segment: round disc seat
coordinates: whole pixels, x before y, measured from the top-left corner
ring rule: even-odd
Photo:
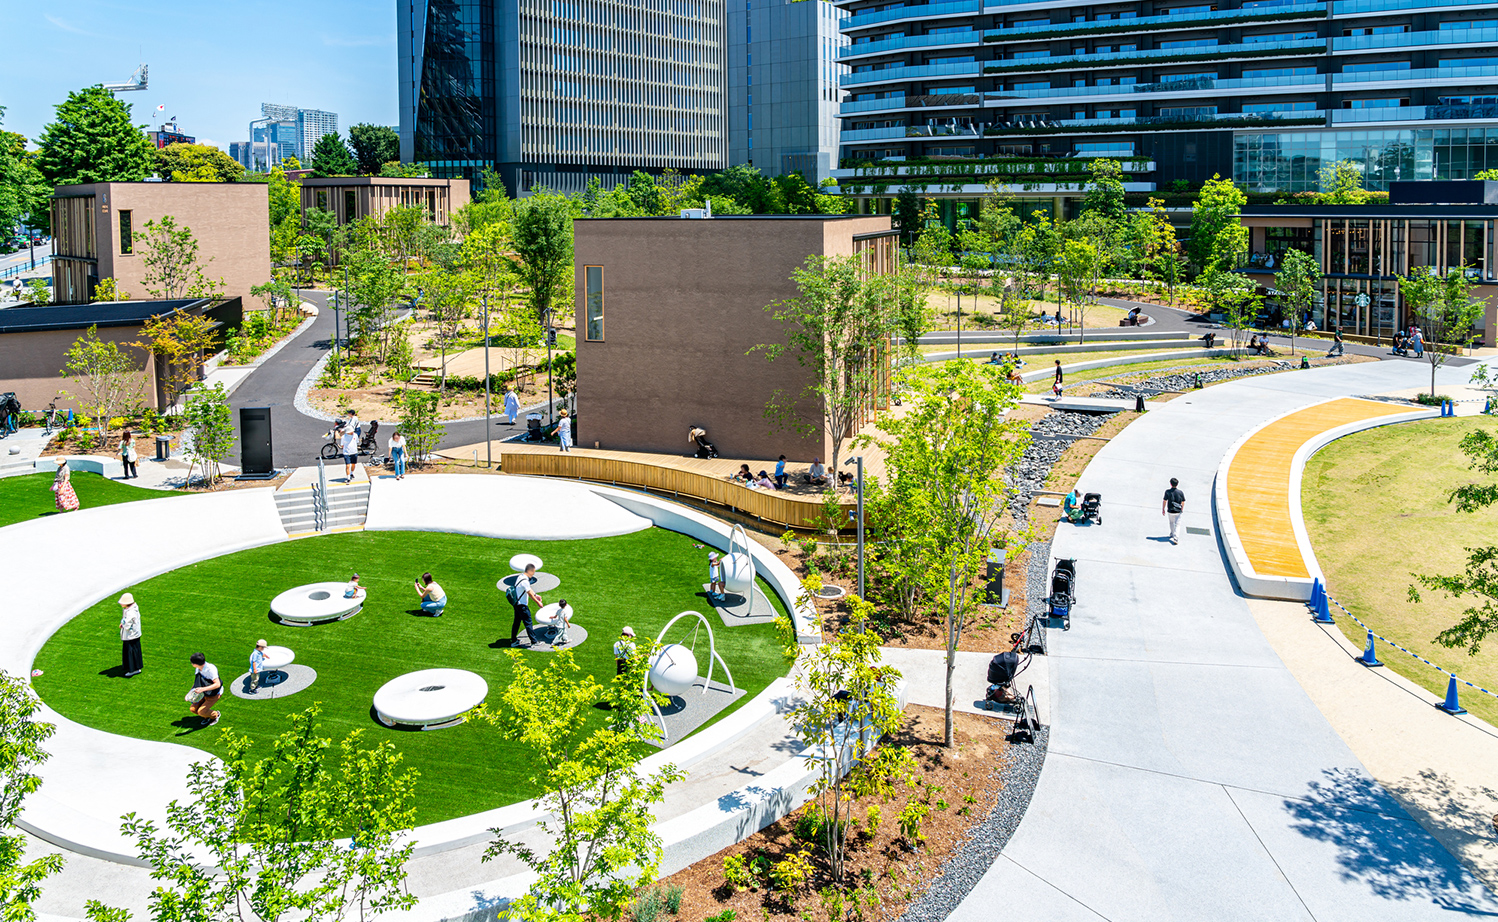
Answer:
[[[388,726],[409,726],[427,729],[458,723],[463,715],[484,701],[488,691],[487,682],[480,676],[467,670],[438,668],[407,673],[389,681],[374,694],[373,703],[379,719]]]
[[[366,591],[361,588],[354,598],[343,598],[348,584],[344,582],[320,582],[301,586],[282,592],[271,601],[271,611],[284,622],[303,625],[343,619],[358,614],[366,597]]]

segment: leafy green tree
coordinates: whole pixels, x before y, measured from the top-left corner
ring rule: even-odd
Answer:
[[[924,227],[925,206],[921,197],[908,185],[902,187],[896,196],[893,207],[893,221],[895,228],[900,232],[902,243],[910,246]]]
[[[305,217],[305,228],[308,234],[316,236],[321,242],[320,258],[326,264],[331,264],[335,256],[342,249],[347,237],[346,227],[339,224],[336,214],[330,210],[322,208],[314,208],[307,211]],[[301,244],[299,240],[297,249],[301,250]]]
[[[999,325],[1014,332],[1016,349],[1021,334],[1030,321],[1030,312],[1016,291],[1019,234],[1023,223],[1007,195],[995,190],[985,195],[981,203],[977,219],[959,233],[959,247],[964,254],[964,267],[975,270],[986,270],[989,274],[990,295],[996,303]]]
[[[40,278],[34,278],[27,281],[20,298],[33,306],[46,306],[52,302],[52,291],[47,281]]]
[[[1059,230],[1045,210],[1038,209],[1033,212],[1031,219],[1021,227],[1016,245],[1018,259],[1014,263],[1017,280],[1020,284],[1022,297],[1043,299],[1062,242]]]
[[[333,176],[353,176],[358,174],[358,166],[352,154],[337,132],[320,136],[314,145],[311,167],[312,175],[318,178]]]
[[[349,145],[352,149],[360,176],[382,174],[383,167],[392,162],[399,163],[400,158],[399,139],[397,132],[389,126],[360,123],[348,128]]]
[[[934,279],[936,270],[949,266],[953,261],[953,250],[954,237],[941,220],[936,202],[928,200],[925,204],[922,226],[912,248],[911,259],[917,264],[928,267],[932,270]]]
[[[425,163],[411,163],[407,164],[401,163],[396,159],[381,165],[377,175],[387,178],[426,178],[430,176],[430,169]]]
[[[776,191],[771,180],[755,167],[741,164],[705,177],[702,186],[703,194],[731,199],[754,214],[766,214],[773,213]],[[718,205],[715,199],[714,210],[718,213]]]
[[[1064,241],[1056,263],[1058,283],[1066,301],[1072,305],[1072,310],[1078,317],[1080,327],[1086,304],[1090,298],[1091,287],[1100,258],[1097,248],[1086,240],[1069,239]]]
[[[1275,288],[1280,292],[1285,316],[1289,324],[1290,346],[1293,354],[1295,347],[1295,337],[1303,325],[1303,320],[1314,305],[1321,276],[1320,266],[1315,258],[1301,250],[1292,248],[1286,251],[1275,277]]]
[[[142,283],[153,297],[170,300],[181,298],[222,298],[223,278],[216,283],[208,279],[198,261],[199,244],[188,226],[178,224],[173,216],[167,215],[158,221],[146,221],[139,244],[140,258],[146,270]]]
[[[1091,176],[1084,195],[1081,207],[1083,212],[1096,214],[1113,221],[1123,221],[1127,213],[1122,169],[1119,161],[1100,157],[1092,162]]]
[[[658,737],[641,690],[646,657],[631,657],[629,669],[604,687],[580,671],[570,650],[557,653],[544,671],[533,669],[517,650],[509,652],[513,677],[503,694],[503,711],[481,711],[478,718],[497,724],[507,742],[525,748],[536,771],[530,781],[544,792],[535,806],[546,809],[552,818],[537,824],[556,841],[551,852],[544,856],[523,845],[504,839],[498,829],[483,859],[512,854],[537,873],[537,882],[509,911],[518,918],[551,922],[580,919],[618,919],[637,889],[654,881],[662,852],[661,839],[651,830],[651,807],[663,799],[665,785],[686,775],[671,764],[648,776],[639,772],[640,745]],[[599,726],[594,705],[601,700],[609,705]]]
[[[407,388],[400,393],[399,408],[400,429],[408,444],[408,462],[414,466],[425,465],[445,433],[438,414],[439,394]]]
[[[318,705],[290,717],[291,728],[274,741],[272,754],[258,761],[249,756],[252,740],[231,730],[223,731],[224,758],[194,763],[188,776],[189,800],[170,802],[164,829],[131,813],[125,817],[124,830],[134,838],[158,885],[149,898],[156,922],[276,922],[283,919],[340,921],[355,911],[361,920],[414,906],[416,899],[405,891],[405,866],[415,846],[407,834],[414,815],[415,771],[402,768],[402,757],[388,740],[366,746],[362,730],[354,730],[338,744],[317,734]]]
[[[45,215],[49,208],[52,191],[35,165],[35,156],[26,150],[27,140],[21,135],[10,132],[0,132],[0,234],[8,235],[11,228],[19,224],[31,224],[34,217]],[[5,109],[0,106],[0,117]]]
[[[1399,280],[1400,291],[1409,313],[1420,329],[1424,343],[1424,352],[1431,369],[1431,397],[1436,397],[1435,384],[1436,372],[1451,355],[1458,355],[1469,339],[1476,320],[1481,316],[1485,302],[1471,298],[1471,285],[1464,268],[1451,268],[1444,278],[1428,268],[1417,270],[1408,277]]]
[[[1241,227],[1240,215],[1248,197],[1229,180],[1215,175],[1203,185],[1193,209],[1188,246],[1188,254],[1195,265],[1205,272],[1224,250],[1218,239],[1232,227]],[[1229,271],[1238,267],[1233,265],[1221,267]]]
[[[422,273],[419,278],[422,294],[422,306],[430,312],[435,323],[434,341],[438,346],[441,356],[440,391],[445,394],[446,374],[446,359],[449,349],[461,338],[466,324],[472,313],[471,301],[474,293],[475,281],[471,275],[465,272],[443,268],[435,268]]]
[[[233,419],[228,394],[221,382],[210,388],[200,388],[189,392],[184,406],[183,417],[190,433],[186,448],[191,461],[185,481],[190,484],[193,467],[199,468],[204,486],[211,486],[221,478],[221,463],[230,453],[234,440]]]
[[[252,287],[250,294],[263,300],[270,315],[273,326],[279,326],[283,319],[296,310],[296,293],[292,284],[284,278],[273,278],[271,281]]]
[[[55,725],[36,720],[42,705],[25,680],[0,670],[0,915],[8,922],[34,922],[36,915],[31,906],[40,896],[43,879],[62,870],[64,860],[60,854],[50,854],[23,861],[27,838],[16,830],[25,798],[41,786],[41,778],[33,771],[49,757],[42,744],[55,732]]]
[[[1325,164],[1320,169],[1318,175],[1320,191],[1316,198],[1318,204],[1345,205],[1367,204],[1372,195],[1364,189],[1364,176],[1362,164],[1352,160],[1342,160],[1334,163]]]
[[[392,319],[396,304],[407,294],[407,275],[382,248],[377,239],[366,238],[345,248],[341,258],[348,275],[347,317],[353,343],[357,348],[372,349],[382,362],[387,358]]]
[[[98,282],[95,286],[91,301],[96,302],[114,302],[124,300],[130,300],[129,292],[119,292],[115,278],[107,277]]]
[[[162,374],[160,380],[166,390],[168,405],[174,404],[178,397],[201,378],[203,359],[218,342],[217,323],[207,316],[189,314],[183,310],[148,319],[141,327],[142,340],[132,344],[161,359]]]
[[[515,203],[511,229],[512,266],[521,284],[529,289],[530,304],[539,323],[550,324],[554,305],[571,301],[573,280],[573,215],[571,203],[564,196],[548,193],[537,193]]]
[[[1134,216],[1135,230],[1133,235],[1139,250],[1139,265],[1146,274],[1166,283],[1168,300],[1173,304],[1175,288],[1180,279],[1180,248],[1173,225],[1170,220],[1162,199],[1150,196],[1147,209]]]
[[[267,173],[247,173],[242,177],[242,181],[267,183],[271,258],[273,265],[281,265],[297,260],[296,239],[302,228],[300,183],[289,178],[282,166],[275,166]]]
[[[67,392],[99,424],[102,442],[108,442],[110,420],[123,415],[140,402],[143,385],[142,366],[133,354],[120,348],[120,343],[99,339],[97,326],[91,326],[65,352],[65,365],[59,374],[76,382],[77,393]]]
[[[245,172],[244,167],[217,147],[200,144],[174,143],[154,151],[155,171],[158,177],[164,181],[187,182],[235,182],[243,178]]]
[[[145,126],[131,124],[131,107],[98,85],[70,93],[66,101],[56,106],[56,121],[44,127],[35,164],[50,185],[60,185],[114,181],[144,181],[154,170],[154,148],[144,134]]]

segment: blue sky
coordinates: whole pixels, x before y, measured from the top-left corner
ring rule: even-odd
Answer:
[[[390,0],[302,0],[231,4],[161,0],[141,3],[70,0],[66,3],[5,3],[5,66],[0,78],[1,127],[36,139],[69,91],[97,83],[124,82],[141,62],[149,65],[149,89],[118,95],[131,105],[136,123],[154,126],[164,117],[176,116],[182,132],[225,149],[231,141],[246,140],[248,122],[258,116],[262,101],[338,112],[340,133],[357,122],[396,125],[395,3]]]

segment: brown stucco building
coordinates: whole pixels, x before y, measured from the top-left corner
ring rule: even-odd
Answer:
[[[59,304],[86,304],[100,279],[114,278],[120,292],[136,300],[154,297],[143,284],[147,271],[140,254],[146,223],[171,215],[179,225],[190,228],[199,246],[197,259],[207,279],[222,280],[224,296],[248,298],[252,287],[270,281],[268,187],[265,183],[111,182],[57,187],[51,206],[54,251],[53,298]]]
[[[60,393],[64,390],[78,392],[78,383],[61,375],[68,349],[93,325],[100,340],[120,344],[140,369],[140,403],[159,412],[167,408],[162,379],[167,375],[162,359],[133,344],[143,339],[142,326],[150,318],[181,312],[191,315],[205,315],[216,322],[221,333],[237,327],[242,322],[243,302],[239,297],[217,301],[183,299],[106,302],[72,306],[19,307],[0,311],[0,392],[13,391],[25,410],[42,411],[55,401],[59,409],[80,409],[76,401]]]
[[[768,420],[765,407],[777,393],[802,393],[809,373],[791,353],[772,362],[754,346],[786,341],[784,327],[764,308],[798,293],[790,275],[811,256],[847,256],[864,252],[880,272],[893,265],[897,239],[888,216],[722,216],[699,219],[681,218],[582,219],[574,222],[578,393],[582,400],[576,444],[604,449],[689,454],[688,430],[701,425],[724,457],[771,460],[783,453],[800,464],[816,456],[829,460],[830,444],[817,403],[803,398],[796,406],[797,417],[814,428],[810,434]]]
[[[346,224],[367,216],[381,216],[393,208],[403,206],[419,206],[425,209],[430,220],[439,225],[451,224],[451,215],[470,201],[469,180],[463,179],[364,177],[308,177],[301,180],[301,206],[304,220],[307,211],[315,209],[330,210],[337,215],[339,224]]]

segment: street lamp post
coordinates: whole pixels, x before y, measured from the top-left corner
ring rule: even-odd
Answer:
[[[856,487],[857,561],[857,594],[860,599],[864,598],[865,586],[864,487],[864,460],[861,455],[844,462],[845,466],[849,464],[856,464]]]
[[[554,370],[552,366],[552,348],[554,332],[552,328],[552,309],[548,307],[545,317],[545,326],[544,333],[547,349],[548,401],[548,424],[555,422],[554,390],[553,386]]]
[[[483,324],[485,372],[484,381],[485,399],[486,467],[492,470],[491,417],[491,394],[489,352],[489,323],[487,307],[487,291],[482,297],[482,320]]]

